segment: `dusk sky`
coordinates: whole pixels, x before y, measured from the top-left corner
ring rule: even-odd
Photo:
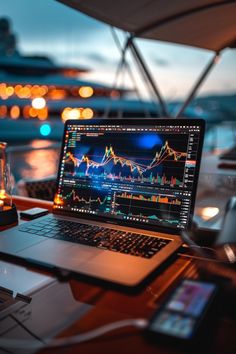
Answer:
[[[117,65],[119,58],[119,53],[112,37],[110,27],[63,5],[53,0],[8,0],[1,3],[1,16],[7,16],[11,19],[13,32],[17,34],[19,48],[22,54],[38,54],[50,56],[56,62],[62,64],[71,64],[90,68],[91,72],[83,78],[106,83],[113,84]],[[169,99],[183,98],[194,83],[198,76],[212,56],[212,52],[157,41],[139,40],[137,42],[164,96]],[[236,93],[236,87],[236,50],[225,50],[220,64],[214,69],[198,94],[223,93]],[[120,78],[120,85],[130,85],[127,74]],[[134,71],[138,83],[142,91],[145,90],[137,72]],[[119,31],[119,38],[123,40],[123,33]],[[130,65],[134,67],[132,60]]]

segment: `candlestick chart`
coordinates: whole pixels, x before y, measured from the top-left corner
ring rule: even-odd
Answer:
[[[113,143],[108,144],[108,142],[101,147],[99,153],[95,153],[91,148],[87,153],[83,153],[74,151],[68,151],[65,157],[65,172],[72,175],[77,178],[113,179],[119,181],[129,181],[175,187],[182,187],[183,182],[184,168],[187,155],[186,149],[187,143],[186,138],[181,150],[172,147],[167,139],[162,146],[149,151],[135,152],[136,156],[134,158],[134,147],[130,145],[125,151],[119,152],[120,147],[115,140]]]

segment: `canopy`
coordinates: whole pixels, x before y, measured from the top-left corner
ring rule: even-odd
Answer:
[[[227,47],[236,47],[236,0],[174,0],[170,1],[164,0],[120,0],[116,1],[108,0],[57,0],[86,14],[113,26],[129,32],[138,37],[165,41],[203,48],[215,51],[219,51]]]

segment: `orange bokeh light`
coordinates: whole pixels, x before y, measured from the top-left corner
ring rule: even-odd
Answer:
[[[82,118],[85,119],[89,119],[93,118],[94,114],[93,110],[90,108],[85,108],[84,110],[83,108],[82,114]]]
[[[66,96],[66,90],[62,89],[53,89],[49,92],[49,96],[51,99],[58,100],[64,99]]]
[[[31,107],[29,111],[30,118],[31,117],[36,118],[38,114],[37,110],[35,108]]]
[[[8,86],[7,88],[6,86],[6,95],[8,96],[12,96],[14,93],[14,88],[12,86]]]
[[[79,95],[83,98],[88,98],[92,96],[94,92],[93,88],[89,86],[82,86],[81,88],[80,86],[78,93],[79,91]]]
[[[20,115],[20,110],[19,106],[15,105],[10,109],[10,117],[13,119],[18,119]]]
[[[7,106],[5,105],[1,105],[0,108],[0,118],[5,118],[7,115]]]
[[[23,112],[23,117],[26,118],[30,118],[30,110],[32,109],[31,106],[27,105],[25,107],[24,105]]]
[[[47,107],[44,108],[40,110],[38,110],[38,118],[41,120],[46,120],[48,117],[48,111]]]
[[[82,115],[82,110],[84,109],[80,108],[74,108],[66,107],[63,111],[61,115],[62,120],[65,121],[69,119],[80,119]]]

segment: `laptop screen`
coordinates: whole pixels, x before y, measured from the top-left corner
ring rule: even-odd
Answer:
[[[133,120],[85,121],[68,121],[66,125],[60,165],[59,170],[57,191],[54,202],[54,210],[68,212],[81,216],[100,217],[111,220],[138,226],[157,226],[172,229],[182,229],[188,226],[193,209],[202,146],[203,124],[202,120],[143,120]]]

